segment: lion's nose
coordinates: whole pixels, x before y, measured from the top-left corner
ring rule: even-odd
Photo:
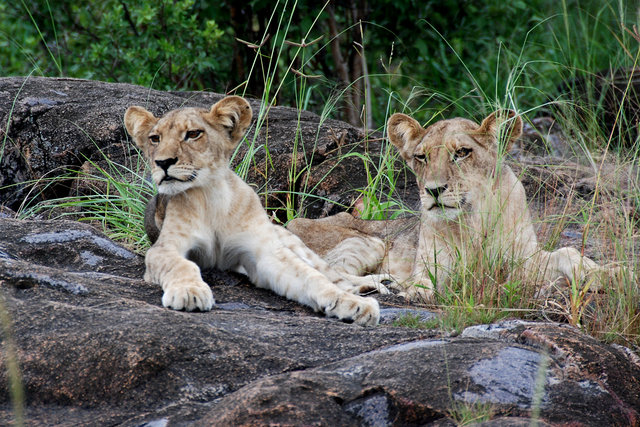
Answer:
[[[167,158],[169,159],[155,160],[156,164],[166,172],[167,172],[168,168],[174,164],[177,163],[178,158]]]
[[[438,197],[447,189],[446,185],[441,187],[429,188],[425,188],[426,192],[430,195],[437,201]]]

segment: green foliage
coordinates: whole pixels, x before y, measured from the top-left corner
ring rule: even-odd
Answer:
[[[0,21],[0,63],[4,74],[27,74],[34,69],[45,75],[60,75],[133,83],[161,89],[210,89],[221,92],[240,86],[245,94],[260,98],[267,87],[277,89],[274,95],[280,105],[298,105],[320,112],[335,92],[345,99],[332,114],[342,118],[352,101],[368,99],[373,124],[380,127],[390,112],[409,109],[423,122],[439,115],[483,116],[497,105],[515,107],[523,110],[542,109],[560,95],[559,86],[578,77],[586,78],[590,87],[596,72],[633,66],[638,43],[621,28],[638,23],[638,13],[632,1],[573,0],[489,1],[453,0],[417,2],[413,0],[350,1],[325,3],[306,0],[269,2],[257,0],[219,4],[205,0],[155,1],[106,0],[89,4],[78,0],[65,0],[49,4],[48,0],[0,4],[0,15],[9,17]],[[587,110],[597,110],[593,122],[598,126],[598,113],[605,107],[589,89]],[[366,58],[368,75],[359,75],[353,66],[359,58]],[[341,66],[353,73],[345,83],[340,76]],[[338,30],[334,40],[329,32],[332,15]],[[321,38],[316,43],[302,47],[284,42],[305,43]],[[306,76],[320,76],[312,80],[291,72],[292,68]],[[421,88],[420,97],[414,97],[416,87]],[[341,52],[342,64],[334,52]],[[368,78],[368,89],[361,84]]]
[[[19,13],[11,6],[6,2],[0,2],[0,14],[3,18],[0,21],[0,69],[4,75],[27,74],[35,68],[38,68],[38,59],[41,54],[40,49],[40,38],[36,29],[28,18]]]
[[[127,2],[112,0],[91,3],[72,1],[57,2],[49,17],[41,11],[48,11],[48,0],[37,0],[29,5],[15,6],[0,5],[0,10],[18,17],[26,14],[33,17],[33,26],[28,25],[23,18],[16,21],[21,23],[3,21],[0,30],[5,36],[1,52],[9,52],[10,62],[21,54],[32,59],[28,65],[23,60],[16,60],[14,66],[8,68],[8,73],[27,73],[29,67],[37,67],[44,75],[51,74],[52,67],[44,65],[51,58],[60,72],[70,76],[102,80],[128,82],[162,89],[203,88],[207,82],[202,75],[214,76],[217,70],[216,47],[224,32],[218,28],[215,20],[205,18],[203,9],[195,0]],[[20,48],[10,35],[17,32],[25,42],[25,46]],[[48,57],[35,52],[38,45],[53,53]],[[34,32],[45,34],[40,40]]]
[[[205,72],[215,73],[215,57],[213,53],[219,39],[223,34],[214,20],[208,19],[201,20],[194,0],[183,0],[172,2],[162,2],[150,1],[133,3],[127,7],[124,3],[112,0],[97,3],[101,8],[82,8],[75,6],[73,10],[81,26],[87,28],[97,22],[96,33],[101,35],[98,40],[91,42],[81,38],[69,41],[69,47],[71,51],[83,53],[82,63],[88,65],[89,70],[83,72],[87,77],[106,76],[115,81],[126,81],[132,76],[136,76],[136,83],[166,89],[189,87],[193,78],[201,75]]]

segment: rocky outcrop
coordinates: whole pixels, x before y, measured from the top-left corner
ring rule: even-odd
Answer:
[[[624,355],[601,346],[593,340],[586,339],[574,330],[553,325],[517,322],[507,322],[499,325],[469,328],[458,338],[421,340],[389,347],[309,370],[288,373],[261,379],[222,399],[209,414],[210,419],[220,420],[224,425],[243,425],[262,420],[288,425],[312,425],[319,413],[329,425],[443,425],[460,415],[461,407],[476,416],[491,415],[496,425],[507,417],[529,418],[534,410],[539,412],[540,419],[551,424],[573,422],[589,425],[632,425],[637,422],[640,397],[633,394],[638,382],[632,388],[616,369],[619,364],[632,368],[624,374],[637,373],[638,366],[631,365]],[[611,384],[626,384],[620,389],[612,389]]]
[[[123,123],[124,112],[130,105],[142,105],[158,117],[170,110],[184,106],[208,108],[224,96],[208,92],[161,92],[138,86],[62,78],[0,78],[0,159],[0,204],[17,210],[37,180],[65,175],[72,178],[31,194],[36,200],[66,196],[77,189],[72,181],[75,172],[79,172],[91,162],[103,164],[105,156],[114,162],[129,167],[136,164],[138,155],[127,135]],[[260,100],[250,100],[254,113],[254,119],[246,139],[235,156],[234,166],[238,166],[248,152],[253,153],[247,165],[247,180],[259,189],[267,189],[270,196],[266,203],[275,208],[287,206],[304,207],[311,216],[331,213],[336,204],[348,205],[359,195],[355,190],[366,186],[367,179],[362,158],[345,155],[354,150],[362,152],[365,145],[369,148],[375,162],[380,149],[380,134],[366,136],[361,130],[342,122],[289,108],[261,105]],[[282,192],[290,192],[296,197],[297,192],[308,193],[321,198],[300,198],[287,201]],[[406,183],[412,185],[413,179],[399,179],[397,190],[403,193]],[[416,191],[407,191],[407,198],[417,200]],[[296,166],[291,175],[293,161]]]
[[[11,340],[3,335],[3,353],[13,341],[26,398],[26,416],[29,425],[411,425],[451,425],[464,413],[491,417],[490,425],[511,425],[535,417],[549,424],[574,422],[583,425],[637,425],[640,419],[640,365],[636,356],[624,348],[605,345],[565,325],[515,322],[468,328],[458,337],[442,337],[439,332],[392,326],[393,320],[407,311],[396,308],[402,301],[380,296],[385,324],[369,329],[324,318],[299,305],[251,285],[240,275],[205,272],[204,277],[213,288],[218,305],[208,313],[190,313],[167,310],[160,305],[161,289],[143,282],[143,258],[112,242],[88,226],[76,222],[0,220],[0,281],[4,307],[11,322]],[[0,376],[0,425],[11,422],[14,412],[5,368]],[[429,317],[430,313],[412,309],[408,312]]]

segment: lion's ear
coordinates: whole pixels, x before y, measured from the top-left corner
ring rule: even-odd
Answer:
[[[227,131],[230,137],[233,148],[235,147],[244,135],[251,122],[252,116],[252,110],[249,104],[244,98],[237,96],[229,96],[224,98],[212,106],[210,111],[205,115],[205,119],[211,124],[221,126]]]
[[[399,113],[394,113],[389,119],[387,125],[387,131],[389,140],[399,151],[404,159],[407,161],[412,160],[415,148],[420,142],[425,130],[416,120],[407,115]]]
[[[489,137],[492,143],[499,141],[504,141],[505,147],[505,153],[510,150],[515,140],[522,135],[523,127],[523,123],[521,117],[516,114],[513,110],[501,110],[493,113],[484,119],[477,131],[477,135]]]
[[[151,130],[156,124],[158,120],[153,114],[142,107],[138,106],[131,106],[126,111],[124,117],[125,126],[128,132],[132,137],[138,147],[142,149],[146,153],[149,144],[148,139],[148,135]]]

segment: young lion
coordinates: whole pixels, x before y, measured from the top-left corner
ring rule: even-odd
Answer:
[[[343,320],[350,320],[362,325],[376,325],[379,320],[379,307],[376,299],[353,295],[363,289],[347,281],[318,256],[311,251],[292,233],[271,223],[255,192],[228,167],[230,155],[243,136],[251,121],[252,111],[245,99],[231,95],[213,105],[210,110],[187,108],[172,111],[159,119],[142,107],[132,106],[124,113],[125,126],[150,163],[153,178],[161,196],[150,204],[147,214],[147,230],[151,229],[150,237],[157,240],[147,252],[145,280],[162,285],[163,292],[162,305],[178,310],[210,310],[215,303],[211,289],[202,279],[198,266],[240,271],[248,275],[254,284]]]
[[[550,252],[539,249],[530,216],[523,186],[508,166],[498,161],[498,133],[501,123],[510,125],[501,131],[508,148],[522,133],[522,120],[509,111],[508,122],[494,112],[479,125],[469,120],[461,118],[440,121],[425,129],[415,120],[405,114],[395,114],[388,120],[388,137],[416,175],[421,201],[420,220],[406,219],[383,221],[365,221],[344,213],[318,220],[296,219],[288,224],[288,229],[299,235],[306,244],[326,259],[333,267],[346,274],[388,273],[394,282],[387,286],[403,291],[407,298],[429,300],[433,297],[434,284],[441,286],[458,263],[468,264],[470,258],[480,253],[497,255],[510,269],[520,269],[543,280],[552,280],[560,277],[581,280],[589,273],[600,268],[597,264],[574,249],[566,247]]]

